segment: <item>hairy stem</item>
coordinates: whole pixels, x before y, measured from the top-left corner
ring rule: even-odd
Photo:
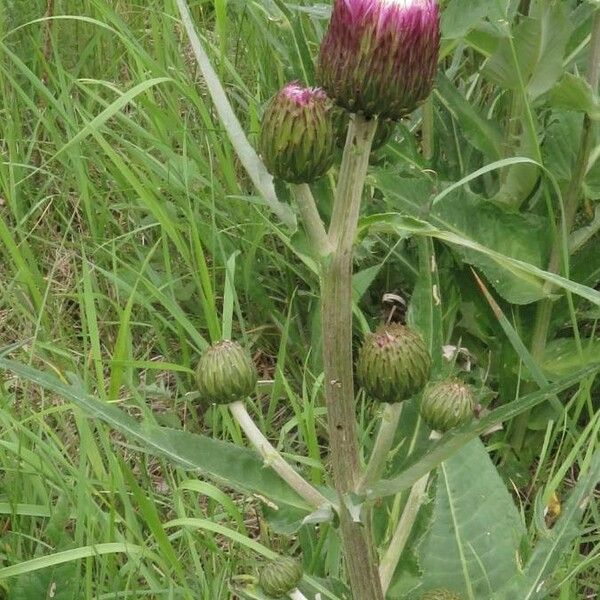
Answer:
[[[359,217],[360,205],[373,137],[377,124],[377,120],[368,120],[354,114],[349,127],[340,173],[329,234],[334,249],[324,262],[321,275],[322,335],[326,400],[330,449],[334,483],[340,498],[339,518],[343,549],[354,600],[383,600],[369,525],[354,521],[343,499],[357,485],[360,474],[353,377],[352,331],[352,251]]]
[[[408,497],[406,505],[388,548],[382,560],[379,569],[380,579],[384,594],[386,593],[407,541],[421,506],[426,497],[425,492],[429,476],[429,474],[420,479],[414,484]]]
[[[562,228],[562,236],[558,237],[553,245],[548,267],[549,272],[556,273],[560,272],[561,258],[565,267],[568,263],[568,242],[567,237],[573,226],[580,202],[582,186],[587,172],[590,155],[593,148],[596,126],[587,113],[584,118],[582,134],[579,148],[571,179],[565,195]],[[538,303],[531,345],[531,355],[536,362],[540,361],[545,350],[553,309],[553,300],[546,298]],[[587,79],[595,93],[597,89],[600,77],[600,10],[596,10],[592,30]],[[525,438],[530,411],[526,411],[517,417],[513,433],[513,446],[516,450],[520,450]],[[545,287],[549,293],[552,289],[552,284],[547,283]]]
[[[328,236],[319,213],[311,190],[308,184],[299,184],[293,186],[296,201],[301,217],[302,222],[311,243],[315,245],[316,250],[320,257],[323,257],[330,253],[332,249]]]
[[[256,425],[247,411],[242,400],[229,404],[230,411],[252,445],[268,464],[284,481],[313,507],[318,508],[323,505],[331,502],[315,488],[298,474],[283,458],[265,437]]]
[[[362,476],[357,487],[357,493],[361,494],[365,492],[369,486],[380,478],[384,470],[387,457],[392,447],[400,418],[402,407],[402,403],[398,402],[391,404],[386,404],[382,415],[381,422],[374,446],[365,471]]]

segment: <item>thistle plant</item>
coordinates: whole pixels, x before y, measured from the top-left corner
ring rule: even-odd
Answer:
[[[84,585],[88,597],[144,596],[383,600],[472,600],[571,597],[567,574],[594,567],[593,491],[600,477],[597,325],[600,217],[599,137],[600,21],[598,1],[482,2],[464,25],[458,18],[470,0],[447,0],[440,70],[440,13],[436,0],[331,0],[331,15],[308,2],[218,2],[204,11],[219,34],[220,75],[197,34],[185,0],[175,0],[205,82],[175,81],[182,72],[171,60],[163,75],[147,76],[161,68],[115,17],[109,0],[97,0],[85,27],[103,25],[87,47],[110,51],[103,37],[118,33],[137,63],[125,76],[129,90],[115,95],[116,78],[74,78],[43,59],[49,78],[36,80],[40,57],[24,62],[15,49],[43,21],[57,24],[48,43],[73,19],[34,19],[3,34],[6,118],[0,119],[5,157],[0,168],[0,248],[9,282],[1,288],[27,324],[27,337],[0,349],[0,366],[35,384],[35,392],[10,375],[0,381],[4,528],[0,596],[40,597],[68,578]],[[69,220],[68,236],[42,247],[66,250],[82,263],[71,294],[53,292],[65,261],[36,265],[32,258],[48,220],[51,230]],[[142,447],[177,464],[173,471],[160,462],[170,492],[142,490],[134,476],[147,461],[129,467]],[[245,29],[268,33],[256,48],[236,54],[246,68],[235,73],[226,33],[241,5]],[[49,463],[45,452],[59,436],[51,429],[74,404],[79,410],[69,422],[67,452]],[[60,306],[82,315],[74,336],[47,318],[45,307]],[[170,3],[140,18],[143,36],[174,20]],[[123,441],[82,418],[81,408],[131,439],[125,454],[101,455]],[[145,400],[173,392],[170,418],[155,418]],[[375,296],[385,291],[384,302],[407,294],[407,312],[382,310]],[[504,480],[520,480],[530,504],[519,510]],[[88,218],[94,225],[92,247],[71,243]],[[374,160],[374,151],[396,131],[383,167]],[[12,114],[12,101],[21,103],[28,118],[44,109],[33,125]],[[184,103],[189,126],[169,148]],[[175,26],[164,52],[181,50],[181,29]],[[536,457],[533,470],[510,452],[524,448]],[[76,353],[63,351],[61,338],[86,339]],[[12,418],[13,405],[27,406],[30,396],[36,413]],[[123,200],[96,211],[95,199],[123,194]],[[224,546],[241,551],[242,562],[221,560]],[[69,462],[74,430],[82,434],[81,451]],[[260,50],[277,45],[272,64],[260,64]],[[57,164],[74,170],[67,184],[52,172]],[[95,578],[122,582],[123,589],[103,590]],[[113,212],[131,206],[125,218],[105,228]],[[88,155],[102,163],[88,172],[102,175],[85,180]],[[532,432],[528,413],[543,403]],[[236,212],[228,213],[222,197],[235,198]],[[134,230],[112,234],[141,215]],[[517,154],[508,155],[512,139],[521,136]],[[28,547],[34,556],[17,565],[18,556]],[[149,127],[130,127],[140,113]],[[51,93],[60,82],[78,89]],[[30,531],[15,530],[34,516]],[[66,467],[66,486],[54,476]],[[95,568],[104,555],[112,568]],[[236,493],[231,499],[211,481]],[[6,357],[23,352],[23,364]],[[542,442],[527,449],[530,434]],[[516,181],[526,166],[528,181]],[[33,490],[25,503],[20,489]]]

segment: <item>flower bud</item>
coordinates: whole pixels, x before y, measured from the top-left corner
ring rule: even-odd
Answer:
[[[267,168],[272,175],[291,183],[309,183],[324,175],[330,169],[334,159],[334,144],[333,127],[330,112],[332,105],[325,92],[319,88],[306,88],[295,82],[287,85],[272,98],[267,107],[262,120],[260,140],[260,151]]]
[[[421,600],[462,600],[461,596],[453,592],[443,589],[437,589],[428,592],[421,596]]]
[[[282,557],[270,562],[264,566],[260,573],[259,582],[262,589],[268,596],[275,598],[284,598],[290,592],[297,588],[302,578],[303,574],[302,566],[295,560],[289,557]]]
[[[431,93],[436,70],[439,51],[439,8],[436,0],[334,0],[331,21],[321,46],[318,70],[319,83],[336,103],[350,111],[363,113],[367,117],[378,115],[383,118],[398,119],[410,112]]]
[[[336,105],[332,111],[333,126],[336,145],[340,148],[344,148],[346,140],[350,119],[350,114],[344,109]],[[380,119],[372,142],[371,151],[374,152],[383,147],[391,138],[395,130],[396,124],[393,120],[387,119]]]
[[[198,389],[202,399],[212,403],[221,404],[226,404],[244,399],[254,391],[258,378],[257,370],[248,352],[237,341],[223,340],[209,347],[202,355],[198,363],[196,371],[196,378]]]
[[[418,333],[399,323],[393,323],[380,326],[376,332],[367,336],[360,350],[357,365],[357,374],[360,382],[368,394],[378,401],[390,403],[401,402],[420,392],[428,380],[431,366],[431,358],[422,337]]]
[[[423,393],[420,410],[423,420],[434,430],[442,433],[468,422],[473,416],[475,405],[475,399],[470,386],[457,379],[448,379],[427,386]]]

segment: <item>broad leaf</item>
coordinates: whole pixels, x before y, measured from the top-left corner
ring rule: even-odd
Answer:
[[[596,339],[585,340],[581,340],[581,353],[579,352],[575,338],[559,338],[547,344],[542,360],[542,368],[546,376],[552,380],[560,379],[561,377],[585,367],[593,365],[600,365],[600,340]]]
[[[266,497],[275,502],[309,510],[308,505],[269,468],[264,465],[262,459],[254,452],[223,441],[188,432],[158,427],[153,424],[141,424],[113,404],[100,401],[86,392],[76,379],[69,385],[56,377],[14,361],[0,358],[0,369],[13,371],[16,375],[60,396],[86,411],[92,417],[99,418],[125,435],[129,441],[140,443],[142,450],[162,455],[186,469],[197,471],[244,493],[255,493]]]
[[[505,256],[523,261],[540,268],[547,263],[548,252],[546,230],[544,220],[533,216],[510,213],[468,191],[455,190],[430,208],[429,204],[433,196],[433,185],[425,180],[403,179],[383,170],[376,175],[379,187],[390,200],[395,209],[409,216],[423,219],[435,226],[481,244]],[[458,248],[458,252],[465,261],[481,269],[494,287],[507,301],[517,304],[524,304],[539,300],[545,295],[542,283],[534,278],[515,273],[480,254],[465,248]]]
[[[566,72],[551,92],[551,102],[554,107],[569,110],[584,112],[590,115],[591,119],[600,119],[600,102],[597,95],[586,80],[579,76],[577,76]]]
[[[437,228],[424,221],[394,213],[374,215],[363,219],[361,226],[362,231],[370,229],[395,232],[399,235],[404,236],[410,234],[433,237],[454,245],[464,251],[473,251],[473,261],[480,260],[479,255],[499,268],[499,273],[505,273],[513,276],[524,285],[528,284],[533,289],[538,286],[546,296],[550,294],[544,291],[542,282],[548,282],[557,287],[571,292],[576,295],[586,299],[596,305],[600,305],[600,292],[587,286],[583,285],[542,269],[534,265],[497,252],[484,245],[449,231],[445,231]]]
[[[504,16],[499,8],[499,4],[488,0],[450,0],[442,13],[442,33],[444,37],[454,39],[463,37],[472,29],[480,24],[486,17],[492,17],[497,19]]]
[[[571,26],[565,14],[565,10],[560,2],[545,6],[537,17],[525,17],[514,30],[514,36],[502,40],[496,52],[487,65],[485,71],[491,79],[506,88],[517,90],[524,83],[529,96],[533,100],[550,89],[563,73],[563,57],[571,32]]]
[[[506,583],[518,568],[518,549],[525,530],[519,514],[510,495],[481,442],[474,440],[440,466],[438,470],[435,503],[430,531],[420,549],[421,563],[424,572],[423,589],[446,588],[459,593],[467,600],[489,600],[492,593]]]

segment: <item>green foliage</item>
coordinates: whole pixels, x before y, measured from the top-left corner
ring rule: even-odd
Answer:
[[[525,530],[519,513],[481,442],[477,440],[470,443],[441,465],[437,476],[435,500],[431,528],[420,547],[420,563],[423,570],[423,585],[425,589],[445,587],[460,592],[466,599],[481,600],[488,598],[511,578],[519,564],[519,548]]]

